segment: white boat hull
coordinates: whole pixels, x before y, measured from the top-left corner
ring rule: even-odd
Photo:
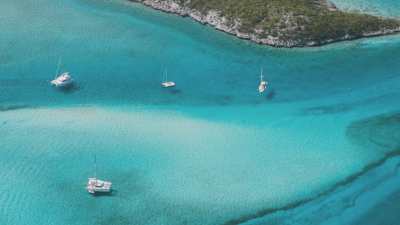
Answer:
[[[101,193],[107,193],[111,192],[112,182],[100,180],[96,178],[89,178],[88,181],[87,188],[88,192],[92,194]]]
[[[50,83],[56,87],[68,87],[72,85],[73,84],[73,80],[68,80],[70,81],[61,82],[56,80],[52,80],[54,81],[50,81],[52,82]]]
[[[175,82],[170,81],[168,82],[163,82],[161,85],[165,88],[175,87],[176,86]]]
[[[69,74],[70,73],[66,72],[57,77],[49,83],[57,87],[67,87],[73,84],[74,80],[72,78]]]
[[[259,93],[261,93],[265,92],[265,91],[267,88],[267,82],[263,81],[264,82],[261,82],[258,88]]]

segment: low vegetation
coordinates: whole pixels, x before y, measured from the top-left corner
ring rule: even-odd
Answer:
[[[386,33],[391,30],[399,29],[400,25],[400,21],[370,15],[348,12],[339,11],[331,4],[325,0],[189,0],[176,0],[180,5],[184,5],[189,8],[198,10],[204,13],[210,10],[215,10],[219,12],[233,24],[235,20],[240,22],[239,31],[246,33],[255,33],[261,38],[272,37],[276,37],[282,40],[295,40],[300,43],[314,42],[317,43],[323,43],[329,40],[348,39],[371,35],[375,33]]]

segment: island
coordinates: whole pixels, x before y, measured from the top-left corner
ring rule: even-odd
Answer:
[[[335,5],[327,0],[215,0],[128,0],[134,2],[138,2],[151,7],[155,9],[184,16],[188,16],[201,23],[209,25],[217,29],[236,36],[243,39],[247,39],[260,44],[264,44],[279,47],[295,47],[318,46],[339,41],[356,39],[366,37],[385,35],[392,34],[400,32],[400,21],[392,18],[387,18],[355,12],[348,12],[339,10]]]

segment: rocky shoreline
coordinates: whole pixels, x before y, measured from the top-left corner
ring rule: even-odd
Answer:
[[[266,37],[260,37],[262,30],[255,29],[254,32],[246,32],[240,31],[240,27],[241,23],[239,19],[235,19],[233,22],[225,17],[220,15],[222,14],[216,10],[208,10],[207,13],[203,13],[198,10],[187,7],[178,3],[174,0],[128,0],[128,1],[140,3],[151,8],[165,12],[179,15],[183,17],[189,17],[204,25],[208,25],[216,29],[235,36],[242,39],[249,40],[256,43],[276,47],[283,47],[287,48],[298,47],[308,47],[319,46],[331,43],[348,40],[352,40],[367,37],[373,37],[394,34],[400,32],[400,26],[394,29],[389,29],[381,28],[380,30],[372,32],[364,32],[358,35],[353,35],[347,34],[343,36],[315,41],[316,40],[306,41],[302,39],[296,39],[284,40],[278,37],[270,35]],[[331,11],[336,11],[338,10],[334,4],[325,0],[321,0],[326,8]]]

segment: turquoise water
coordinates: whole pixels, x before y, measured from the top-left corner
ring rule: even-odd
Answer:
[[[0,175],[2,179],[0,186],[0,224],[116,225],[121,224],[209,224],[266,223],[283,209],[287,209],[286,224],[306,224],[313,208],[333,199],[337,202],[334,206],[338,214],[349,209],[339,201],[344,196],[360,193],[357,187],[383,179],[381,189],[396,193],[395,185],[385,174],[393,170],[393,162],[388,164],[381,160],[396,156],[399,147],[400,75],[399,36],[360,40],[311,49],[277,49],[259,46],[222,34],[188,20],[165,14],[122,1],[62,0],[29,0],[21,2],[3,0],[0,4],[0,27],[3,32],[0,38]],[[93,175],[92,160],[95,152],[98,160],[99,175],[113,182],[115,190],[111,196],[91,197],[84,189],[87,177]],[[54,75],[60,56],[63,70],[70,71],[79,84],[76,88],[67,92],[57,91],[47,84]],[[331,219],[332,224],[350,224],[364,219],[375,206],[355,209],[359,214]],[[257,92],[259,67],[264,67],[271,87],[267,94],[260,96]],[[161,89],[162,72],[166,68],[178,87],[172,90]],[[372,201],[377,205],[388,196],[377,190]]]
[[[396,0],[332,0],[338,7],[345,10],[365,12],[381,16],[395,17],[399,17],[400,15],[400,2]]]

